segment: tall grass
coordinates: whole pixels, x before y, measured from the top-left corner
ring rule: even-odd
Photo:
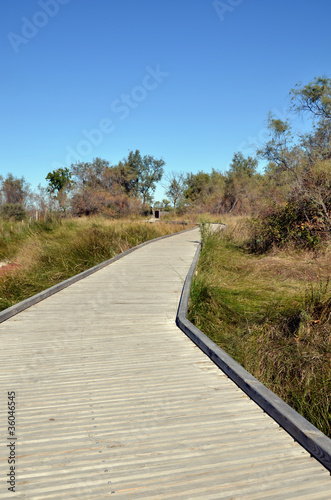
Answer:
[[[260,256],[252,255],[246,251],[244,243],[247,237],[247,226],[244,219],[229,221],[226,229],[220,233],[209,234],[205,241],[195,278],[192,285],[189,313],[190,320],[251,373],[327,435],[331,437],[331,295],[330,276],[331,251],[320,255],[291,249]]]
[[[111,221],[101,218],[79,220],[75,219],[69,220],[45,222],[36,222],[23,232],[16,232],[8,233],[0,239],[0,260],[14,261],[18,266],[14,269],[0,271],[0,311],[39,292],[139,244],[154,238],[179,231],[188,227],[180,224],[165,224],[161,222],[150,224],[144,221]]]

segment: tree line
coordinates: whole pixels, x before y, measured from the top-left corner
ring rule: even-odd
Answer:
[[[306,85],[299,84],[290,91],[291,99],[291,111],[301,115],[306,113],[312,120],[312,132],[295,134],[289,120],[281,120],[269,113],[267,120],[269,139],[263,146],[257,149],[254,155],[246,157],[240,151],[235,153],[227,171],[221,172],[214,170],[210,173],[202,171],[184,176],[183,174],[173,173],[167,195],[172,201],[174,206],[195,206],[198,210],[216,213],[258,214],[267,207],[284,205],[291,199],[304,199],[308,202],[317,206],[326,221],[329,215],[331,172],[331,79],[324,77],[318,77]],[[266,165],[262,171],[258,166],[262,159]]]
[[[294,234],[314,244],[330,233],[331,193],[331,79],[325,76],[315,78],[306,85],[299,83],[290,92],[292,113],[306,116],[312,120],[311,131],[304,133],[294,133],[290,120],[282,120],[269,113],[267,120],[269,139],[250,156],[245,157],[241,150],[235,153],[227,171],[223,172],[214,169],[210,172],[187,173],[173,172],[163,177],[165,162],[150,155],[142,156],[139,150],[133,151],[116,165],[111,166],[107,160],[97,158],[90,162],[79,162],[50,172],[46,178],[48,184],[46,188],[41,188],[38,195],[34,194],[34,203],[39,204],[40,209],[50,208],[77,216],[101,213],[110,216],[126,215],[130,213],[142,213],[150,208],[157,183],[163,181],[166,198],[160,202],[154,202],[155,208],[182,213],[189,212],[219,214],[247,214],[256,218],[255,225],[257,233],[262,230],[258,221],[263,221],[263,227],[267,227],[271,236],[267,244],[282,241]],[[18,179],[9,173],[6,179],[1,179],[1,214],[10,214],[13,207],[18,211],[27,209],[33,197],[24,178]],[[259,165],[262,160],[266,165],[262,170]]]
[[[139,150],[130,151],[129,155],[116,165],[111,166],[109,162],[100,158],[96,158],[91,162],[76,162],[69,167],[61,167],[47,174],[46,179],[48,183],[46,187],[38,186],[38,192],[33,192],[24,178],[15,178],[10,172],[6,178],[1,178],[1,185],[0,189],[1,201],[0,213],[3,217],[21,219],[27,211],[37,208],[43,212],[54,212],[76,216],[101,214],[111,217],[128,215],[130,213],[143,213],[149,210],[157,184],[163,176],[165,163],[163,159],[157,159],[150,155],[142,156]]]
[[[172,199],[174,207],[217,214],[232,213],[252,216],[252,230],[255,236],[252,240],[252,249],[260,251],[264,251],[274,245],[281,246],[289,242],[305,247],[314,248],[330,237],[331,227],[330,219],[331,211],[331,79],[325,76],[315,78],[307,84],[298,83],[290,92],[292,113],[306,117],[311,120],[311,131],[303,133],[295,133],[289,120],[282,120],[269,113],[267,120],[269,139],[251,156],[245,157],[241,151],[235,153],[229,167],[228,171],[224,173],[214,170],[210,173],[201,172],[184,176],[176,173],[172,174],[167,195]],[[263,170],[258,167],[262,159],[266,165]]]

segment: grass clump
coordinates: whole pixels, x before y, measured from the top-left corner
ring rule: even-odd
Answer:
[[[249,253],[244,244],[248,233],[245,220],[229,222],[227,228],[219,233],[209,234],[203,247],[196,275],[192,283],[189,313],[189,319],[222,348],[263,383],[327,435],[331,438],[331,285],[329,276],[331,260],[331,251],[316,256],[316,252],[299,251],[291,249],[277,250],[263,256]]]

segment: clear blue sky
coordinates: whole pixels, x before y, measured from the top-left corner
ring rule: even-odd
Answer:
[[[248,146],[253,142],[260,144],[265,136],[265,122],[269,109],[282,117],[289,105],[288,91],[299,81],[307,83],[317,75],[331,75],[331,28],[331,0],[125,0],[2,0],[0,17],[1,51],[0,101],[1,111],[0,139],[1,143],[0,173],[24,177],[34,187],[44,182],[48,172],[77,160],[89,161],[98,156],[115,164],[132,150],[139,149],[143,155],[150,154],[166,161],[166,171],[195,172],[227,169],[235,152],[242,150],[245,155],[253,153]],[[162,199],[163,193],[159,187],[155,199]]]

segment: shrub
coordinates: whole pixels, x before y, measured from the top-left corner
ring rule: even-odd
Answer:
[[[118,194],[114,195],[104,190],[99,190],[86,189],[85,191],[75,194],[72,200],[72,212],[75,217],[87,216],[101,214],[107,217],[113,218],[124,217],[135,214],[143,214],[143,205],[141,201],[136,198],[127,196],[126,194]]]
[[[285,206],[268,209],[260,218],[253,218],[250,223],[252,231],[252,236],[249,241],[248,246],[251,251],[259,253],[263,253],[274,247],[283,247],[288,244],[294,244],[296,247],[304,249],[316,249],[322,242],[326,240],[329,234],[329,225],[326,220],[324,214],[321,214],[318,206],[310,200],[306,199],[300,199],[287,202]]]
[[[21,204],[17,203],[6,203],[1,206],[0,211],[0,216],[5,219],[9,219],[20,220],[24,219],[26,216],[26,212],[24,208]]]

